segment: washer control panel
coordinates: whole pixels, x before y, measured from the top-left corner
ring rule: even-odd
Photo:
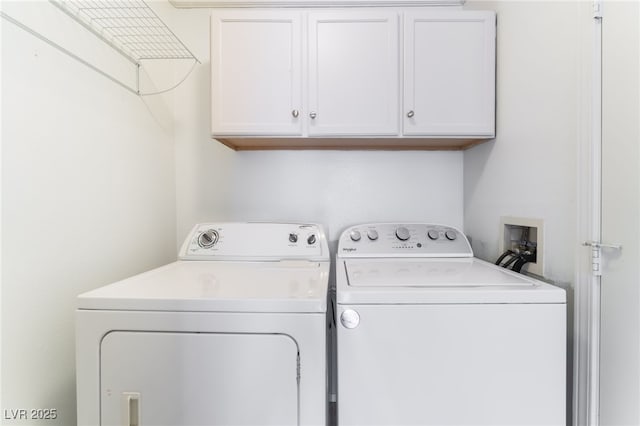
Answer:
[[[457,229],[449,226],[434,224],[396,223],[380,223],[353,226],[345,230],[339,239],[338,252],[338,257],[473,257],[472,249],[465,235]]]
[[[180,251],[179,258],[183,260],[274,260],[300,259],[318,261],[326,261],[330,258],[325,235],[321,226],[316,224],[251,223],[203,223],[195,226],[186,239]]]

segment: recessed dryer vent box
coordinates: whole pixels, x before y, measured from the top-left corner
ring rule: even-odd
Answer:
[[[536,247],[536,261],[527,263],[522,270],[541,277],[544,277],[544,229],[543,220],[539,219],[512,217],[507,216],[501,218],[499,246],[499,253],[502,254],[508,249],[514,249],[523,244],[523,235],[528,235],[528,242]]]

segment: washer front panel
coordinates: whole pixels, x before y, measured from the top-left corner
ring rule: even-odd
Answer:
[[[459,426],[508,426],[543,425],[561,426],[565,424],[565,366],[566,362],[565,305],[557,304],[481,304],[461,305],[414,305],[338,306],[337,317],[346,312],[357,313],[359,320],[357,326],[347,327],[338,322],[338,425],[343,426],[383,425],[388,426],[442,425]]]

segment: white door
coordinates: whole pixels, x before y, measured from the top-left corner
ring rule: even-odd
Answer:
[[[302,34],[300,13],[287,11],[265,12],[234,11],[230,12],[217,12],[212,15],[211,27],[212,135],[302,135],[301,59]]]
[[[600,426],[640,425],[640,192],[640,6],[638,2],[605,1],[603,11],[602,31],[603,37],[603,75],[602,192],[602,240],[606,243],[618,243],[623,246],[621,251],[603,249],[603,268],[601,287],[600,390]]]
[[[197,426],[265,425],[282,426],[298,426],[298,372],[297,346],[293,339],[284,335],[192,333],[132,332],[110,332],[102,341],[100,366],[101,426],[137,425],[172,426],[182,425]]]
[[[458,11],[454,12],[406,12],[404,27],[404,68],[403,131],[405,135],[453,136],[494,136],[495,129],[495,13],[482,11]]]
[[[399,76],[398,13],[391,11],[367,12],[343,12],[310,13],[309,18],[309,135],[397,135],[399,131],[397,111],[399,103]]]

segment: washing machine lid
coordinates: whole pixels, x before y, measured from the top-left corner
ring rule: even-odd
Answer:
[[[369,259],[347,259],[342,262],[345,272],[346,281],[338,286],[338,303],[403,304],[446,303],[565,303],[566,299],[564,290],[548,284],[474,258],[422,258],[388,259],[373,258]]]
[[[329,262],[291,261],[265,262],[178,261],[173,263],[80,295],[77,304],[79,309],[100,310],[208,312],[306,313],[326,312],[326,303],[329,269]]]

